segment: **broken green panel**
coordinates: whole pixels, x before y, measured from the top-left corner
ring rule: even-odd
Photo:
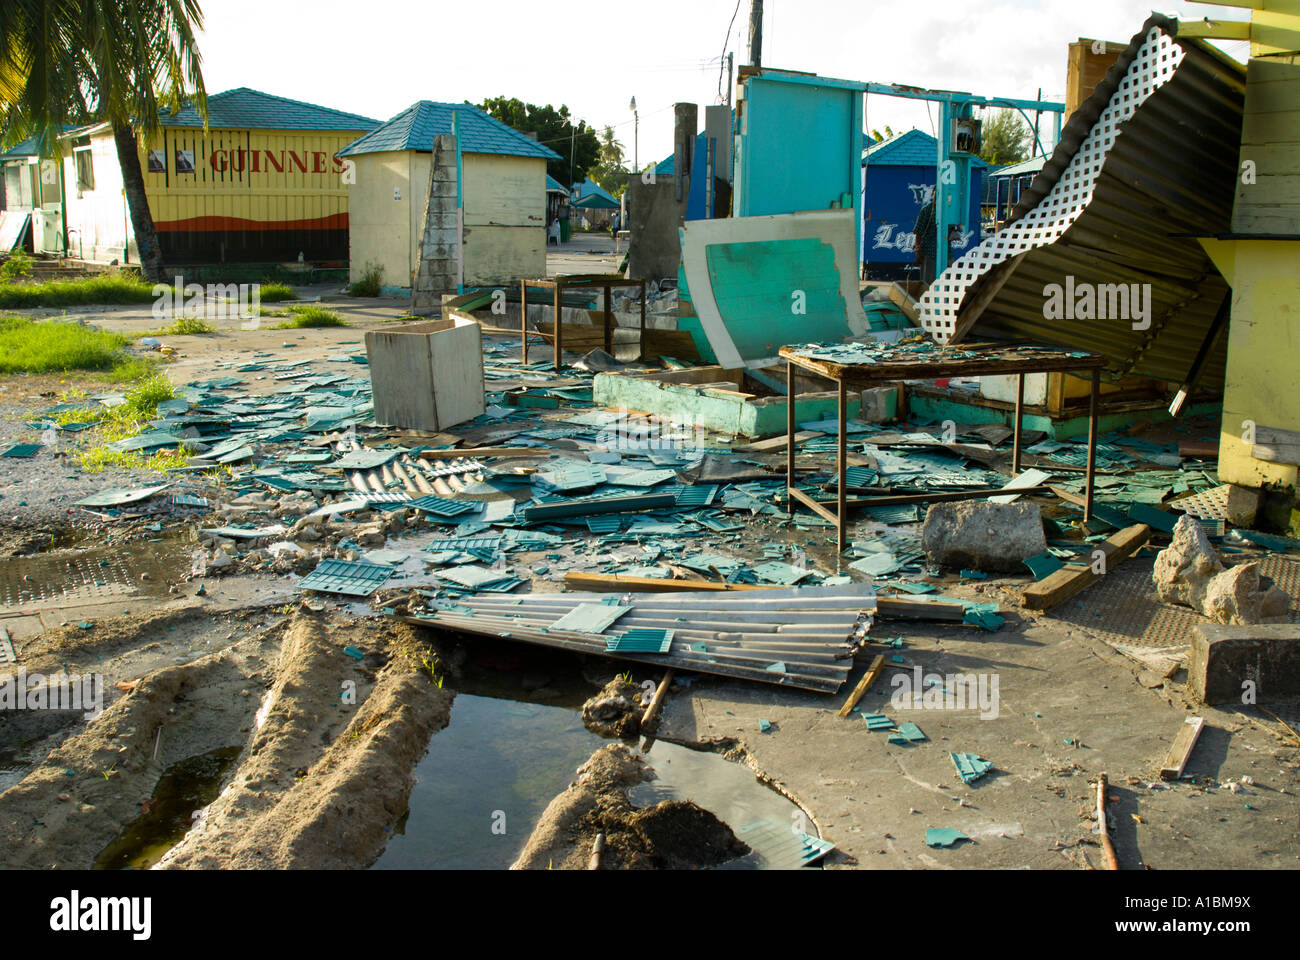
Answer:
[[[477,589],[479,592],[496,593],[504,593],[512,591],[525,582],[521,578],[510,577],[503,579],[480,585]]]
[[[277,524],[262,528],[249,528],[228,526],[219,528],[203,529],[199,532],[205,536],[215,536],[230,539],[261,539],[279,536],[287,532],[287,527]]]
[[[878,472],[867,467],[856,466],[847,468],[845,472],[846,490],[861,490],[875,486],[879,479]]]
[[[636,629],[617,636],[606,638],[606,652],[661,654],[670,652],[674,631],[669,629]]]
[[[900,738],[905,742],[920,742],[928,739],[921,729],[915,723],[909,721],[899,725],[896,737]],[[890,737],[891,742],[895,742],[896,738]]]
[[[624,522],[623,516],[616,514],[606,514],[586,518],[585,522],[590,532],[597,534],[608,534],[620,531]]]
[[[561,492],[575,490],[589,489],[606,482],[607,476],[606,471],[599,465],[574,461],[563,465],[551,471],[538,474],[537,478],[543,486],[551,490]]]
[[[777,661],[770,664],[764,668],[765,671],[773,673],[786,674],[788,671],[786,663],[782,661]]]
[[[963,840],[971,840],[968,836],[955,829],[949,828],[927,828],[925,835],[925,843],[929,846],[935,848],[944,848],[951,847]]]
[[[310,452],[291,455],[282,459],[285,464],[319,464],[326,463],[333,459],[333,454],[327,451],[320,452]]]
[[[113,489],[101,492],[77,501],[74,505],[80,507],[118,507],[144,501],[168,488],[172,484],[164,484],[155,487],[131,489]]]
[[[791,586],[812,575],[812,570],[798,570],[790,564],[775,561],[753,566],[753,573],[761,580],[786,586]]]
[[[185,441],[165,432],[150,432],[112,442],[106,446],[115,452],[124,452],[141,451],[179,446]]]
[[[715,570],[725,576],[744,565],[737,559],[716,554],[698,554],[678,561],[678,565],[702,573],[709,573]]]
[[[852,569],[872,577],[883,576],[894,572],[902,566],[890,552],[878,552],[871,554],[848,565]]]
[[[824,857],[835,849],[835,845],[827,841],[813,835],[801,832],[798,838],[799,846],[799,854],[801,862],[804,866],[811,864]]]
[[[463,565],[445,570],[435,572],[434,576],[460,585],[472,589],[478,589],[488,584],[492,584],[505,578],[502,573],[477,565]]]
[[[919,517],[918,506],[914,504],[901,504],[897,505],[866,507],[862,511],[874,521],[886,524],[899,524],[916,522]]]
[[[693,653],[707,653],[708,651],[707,645],[703,640],[689,643],[689,650]]]
[[[1064,563],[1050,552],[1026,558],[1023,562],[1030,570],[1036,580],[1042,580],[1064,567]]]
[[[341,469],[366,471],[378,468],[389,463],[406,452],[404,449],[382,450],[366,450],[348,452],[333,465]]]
[[[732,532],[745,529],[744,524],[723,519],[721,515],[702,515],[689,518],[711,531],[717,533],[723,533]]]
[[[966,602],[963,621],[964,625],[976,625],[989,632],[995,632],[1005,623],[1005,619],[998,614],[999,605],[995,603],[978,603]]]
[[[629,606],[617,606],[601,603],[580,604],[550,625],[549,630],[572,632],[597,635],[601,634],[623,616],[633,609]]]
[[[978,754],[970,753],[949,753],[958,774],[963,782],[969,784],[980,778],[993,768],[993,763],[982,758]]]
[[[937,588],[935,585],[927,583],[921,583],[902,581],[894,581],[885,585],[912,595],[919,595],[934,592]]]
[[[1146,524],[1152,528],[1167,533],[1172,533],[1179,516],[1144,503],[1135,503],[1129,508],[1128,515],[1129,519],[1136,523]]]
[[[30,458],[42,449],[42,444],[15,444],[0,452],[0,456],[15,458]]]
[[[657,470],[638,470],[625,473],[609,478],[611,484],[622,486],[648,488],[667,482],[676,478],[675,472],[667,469],[659,469]]]
[[[476,502],[458,501],[432,495],[408,501],[405,505],[419,511],[449,518],[458,516],[477,510],[480,505]]]
[[[1116,529],[1123,529],[1130,525],[1130,521],[1128,517],[1123,511],[1112,505],[1094,502],[1092,517],[1105,523]]]
[[[1300,542],[1289,538],[1270,534],[1247,530],[1236,530],[1237,535],[1257,545],[1272,551],[1282,552],[1300,549]]]
[[[864,714],[861,715],[865,722],[868,730],[872,731],[889,729],[894,726],[893,720],[885,715],[877,714]]]
[[[974,569],[960,569],[960,576],[967,579],[983,580],[988,579],[988,574]]]
[[[362,562],[351,562],[334,559],[324,559],[317,568],[298,583],[298,589],[352,596],[368,596],[373,593],[395,574],[392,566]]]
[[[689,509],[701,508],[711,505],[719,489],[718,485],[682,485],[675,490],[676,502],[678,507]]]

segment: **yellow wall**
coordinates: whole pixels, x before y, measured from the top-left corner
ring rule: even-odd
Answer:
[[[198,229],[257,229],[260,224],[304,221],[322,227],[346,228],[348,189],[334,154],[366,132],[210,130],[167,128],[141,149],[141,161],[151,212],[161,234],[176,226]],[[124,259],[124,247],[129,244],[130,261],[138,262],[113,135],[106,130],[90,136],[95,190],[77,192],[75,167],[70,150],[64,162],[71,255],[96,260]],[[194,173],[181,173],[177,163],[177,150],[193,151]],[[150,150],[162,151],[166,170],[150,172]],[[258,171],[254,171],[251,151],[256,151]]]
[[[540,158],[474,154],[463,155],[466,239],[465,248],[465,284],[478,285],[546,276],[545,195],[546,162]],[[350,186],[350,276],[358,280],[367,263],[376,262],[384,267],[384,285],[409,288],[418,265],[420,232],[427,196],[431,154],[409,151],[356,155],[356,184]],[[394,201],[394,189],[400,192],[401,200]]]
[[[1296,388],[1300,350],[1300,242],[1255,240],[1201,241],[1233,288],[1232,316],[1229,331],[1224,404],[1220,446],[1219,477],[1224,482],[1255,488],[1267,485],[1296,487],[1297,466],[1259,461],[1250,455],[1250,446],[1243,438],[1246,420],[1258,426],[1300,431],[1300,392]]]

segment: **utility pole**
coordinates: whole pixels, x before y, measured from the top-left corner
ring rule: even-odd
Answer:
[[[763,0],[751,0],[751,8],[749,30],[750,61],[752,66],[761,68],[762,50],[763,4]]]
[[[730,108],[733,104],[733,88],[734,58],[733,53],[727,53],[728,73],[728,77],[726,93],[726,103]]]

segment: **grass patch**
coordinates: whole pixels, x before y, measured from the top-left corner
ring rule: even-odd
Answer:
[[[314,306],[288,307],[288,318],[276,326],[277,329],[290,329],[336,327],[347,326],[346,322],[342,316],[336,312],[325,308]]]
[[[152,331],[129,335],[132,340],[137,340],[149,337],[177,336],[188,335],[207,335],[217,333],[217,328],[203,319],[196,317],[183,316],[167,327]]]
[[[259,296],[261,302],[279,302],[290,301],[299,299],[290,286],[282,283],[271,282],[260,284]]]
[[[128,340],[121,334],[94,330],[77,323],[33,321],[18,317],[0,317],[0,374],[22,373],[41,374],[78,370],[95,371],[111,370],[123,361]]]
[[[153,292],[153,285],[133,273],[114,273],[74,280],[63,280],[32,284],[0,284],[0,309],[60,308],[69,306],[152,303],[156,298]]]
[[[138,382],[125,395],[125,402],[115,407],[67,412],[59,417],[59,422],[93,422],[99,424],[75,455],[81,467],[88,472],[97,473],[110,469],[162,472],[187,465],[192,451],[182,444],[176,451],[160,450],[148,455],[135,451],[114,451],[108,446],[116,441],[139,435],[147,421],[157,418],[157,405],[176,396],[172,383],[156,372]]]
[[[360,297],[375,298],[380,296],[384,269],[382,265],[369,261],[364,267],[361,277],[348,288],[347,295],[354,297]]]

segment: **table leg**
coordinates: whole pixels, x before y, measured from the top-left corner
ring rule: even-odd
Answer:
[[[795,461],[795,429],[796,425],[795,404],[795,383],[794,364],[787,361],[787,492],[786,499],[788,512],[793,515],[795,508],[795,502],[790,493],[795,483],[794,465]]]
[[[603,295],[604,317],[604,341],[606,353],[613,355],[613,343],[611,323],[613,318],[611,304],[612,291],[609,286],[605,286]]]
[[[1011,475],[1013,479],[1021,473],[1021,450],[1023,409],[1025,385],[1025,373],[1017,374],[1017,394],[1014,418],[1014,431],[1012,469]]]
[[[646,329],[647,291],[646,282],[642,280],[640,286],[640,354],[638,359],[642,361],[646,361],[645,341]]]
[[[1085,522],[1091,521],[1094,502],[1095,480],[1095,464],[1098,433],[1100,380],[1101,370],[1094,367],[1092,371],[1090,399],[1088,452],[1085,493]]]
[[[839,554],[843,554],[846,548],[847,511],[846,506],[846,477],[847,465],[846,461],[847,413],[847,393],[844,379],[839,379],[838,384],[837,494],[837,521]]]
[[[554,302],[554,336],[553,365],[555,373],[558,374],[561,368],[562,348],[562,285],[557,282],[555,287]]]
[[[528,340],[529,340],[527,328],[527,285],[526,281],[521,281],[521,329],[522,351],[522,362],[525,367],[528,363]]]

